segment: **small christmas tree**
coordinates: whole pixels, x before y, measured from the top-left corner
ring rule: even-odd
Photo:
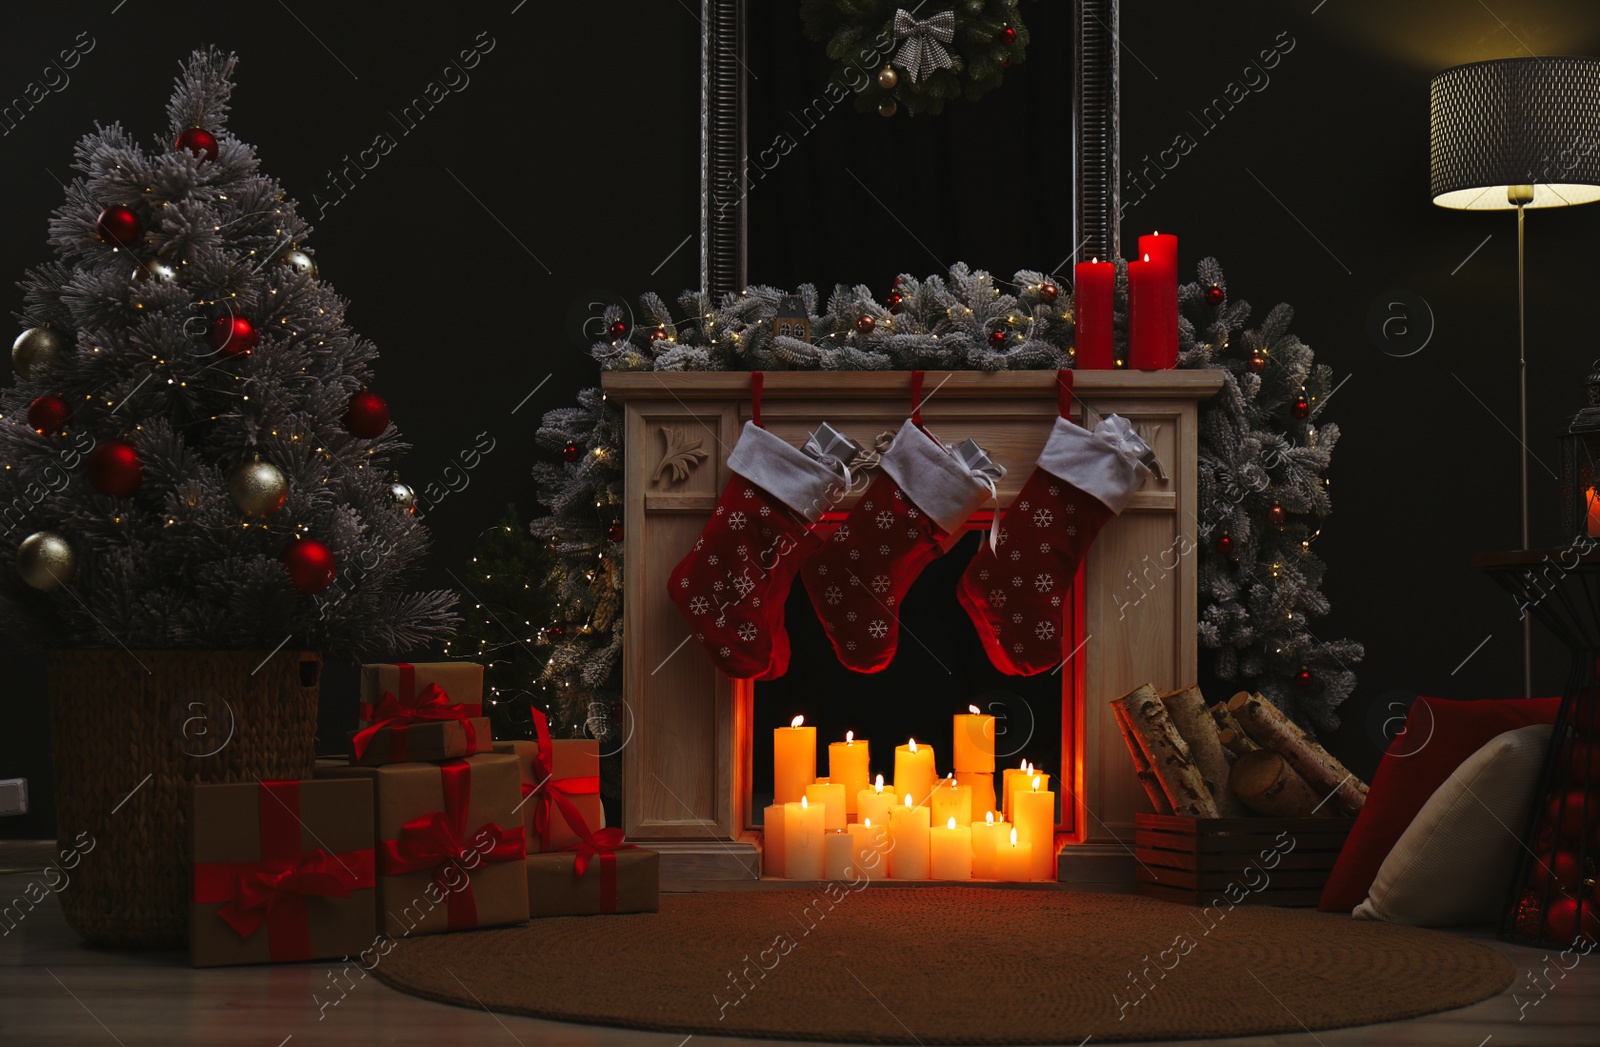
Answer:
[[[1224,388],[1202,409],[1199,438],[1199,635],[1203,646],[1214,653],[1211,669],[1218,681],[1260,692],[1299,721],[1323,730],[1338,726],[1335,710],[1356,686],[1352,667],[1365,655],[1361,644],[1346,639],[1322,641],[1311,632],[1310,619],[1329,613],[1329,602],[1321,590],[1325,566],[1311,549],[1332,506],[1325,475],[1340,429],[1319,420],[1334,390],[1331,367],[1314,363],[1312,350],[1288,331],[1293,309],[1281,303],[1269,312],[1258,328],[1246,328],[1252,310],[1247,302],[1229,299],[1222,269],[1208,257],[1198,267],[1198,281],[1180,287],[1180,366],[1224,369]]]
[[[168,109],[169,127],[147,153],[117,124],[98,128],[77,146],[75,178],[48,228],[56,259],[27,272],[21,334],[12,350],[19,382],[0,393],[0,544],[19,569],[0,573],[0,626],[48,647],[275,648],[288,636],[333,653],[394,655],[446,636],[456,621],[449,592],[405,593],[402,580],[428,546],[426,532],[412,513],[412,494],[390,473],[404,445],[369,383],[377,349],[347,326],[344,306],[305,248],[311,230],[277,182],[260,172],[254,150],[225,129],[235,58],[206,48],[185,63]]]

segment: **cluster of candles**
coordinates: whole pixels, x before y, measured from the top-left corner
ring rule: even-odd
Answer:
[[[1178,340],[1177,263],[1177,236],[1154,233],[1138,237],[1139,260],[1129,262],[1129,307],[1127,368],[1151,371],[1176,367]],[[1074,369],[1112,369],[1115,365],[1113,331],[1115,267],[1111,262],[1097,259],[1075,265],[1074,286],[1076,339]]]
[[[881,773],[869,782],[870,743],[846,731],[845,741],[828,743],[828,777],[816,778],[816,730],[796,715],[790,726],[774,728],[774,803],[764,810],[763,873],[772,877],[813,880],[884,878],[903,880],[1055,880],[1055,794],[1049,788],[1049,777],[1028,763],[1003,771],[998,806],[995,785],[995,718],[970,705],[967,713],[954,715],[953,772],[939,778],[932,746],[912,740],[895,748],[893,785],[886,785]]]

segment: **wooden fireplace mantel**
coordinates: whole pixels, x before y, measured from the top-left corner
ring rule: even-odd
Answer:
[[[626,534],[623,693],[631,733],[623,751],[623,827],[630,838],[662,851],[665,870],[678,877],[747,878],[757,874],[760,835],[749,830],[753,684],[717,674],[665,594],[668,574],[696,541],[729,475],[725,462],[750,411],[748,372],[609,372],[601,380],[607,396],[625,405]],[[1120,413],[1156,451],[1169,479],[1150,482],[1098,537],[1083,568],[1083,647],[1063,671],[1063,830],[1059,838],[1064,876],[1073,860],[1119,855],[1131,881],[1133,814],[1148,807],[1106,703],[1146,681],[1168,690],[1194,681],[1197,660],[1195,565],[1197,404],[1222,387],[1222,371],[1172,370],[1158,372],[1086,371],[1075,373],[1075,419],[1092,424],[1105,414]],[[1008,471],[999,488],[1000,504],[1008,504],[1029,474],[1056,415],[1056,372],[929,371],[925,378],[924,422],[949,443],[972,436]],[[826,420],[863,443],[898,428],[910,411],[910,372],[766,372],[761,418],[767,429],[798,447],[818,422]]]

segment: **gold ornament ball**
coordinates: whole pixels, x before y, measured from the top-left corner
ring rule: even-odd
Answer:
[[[50,591],[68,582],[72,577],[75,566],[75,557],[71,545],[57,533],[42,530],[29,536],[18,546],[17,563],[19,575],[29,586],[42,591]]]
[[[878,110],[879,114],[886,118],[893,117],[897,111],[897,104],[893,99],[889,99],[879,105]]]
[[[877,82],[880,87],[886,90],[891,90],[897,85],[898,79],[898,74],[892,65],[886,65],[879,73],[877,77]]]
[[[280,256],[278,263],[299,273],[315,277],[319,276],[319,270],[314,258],[305,252],[296,248],[291,248]]]
[[[176,268],[160,260],[153,259],[137,265],[132,274],[132,280],[137,285],[148,283],[164,284],[173,282],[177,279],[178,273]]]
[[[50,328],[34,328],[24,331],[15,339],[12,349],[12,363],[18,374],[25,379],[30,378],[32,370],[40,364],[53,362],[65,354],[68,348],[66,340]]]
[[[254,517],[268,517],[279,511],[285,503],[288,491],[286,479],[280,470],[268,463],[255,461],[240,468],[232,477],[230,483],[230,496],[241,512]]]
[[[408,485],[397,482],[390,487],[390,495],[393,502],[397,507],[408,513],[415,513],[416,494]]]

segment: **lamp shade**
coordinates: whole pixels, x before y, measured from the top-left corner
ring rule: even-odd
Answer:
[[[1507,209],[1517,206],[1510,188],[1533,186],[1531,201],[1522,190],[1524,206],[1537,208],[1566,206],[1600,200],[1600,58],[1556,56],[1491,60],[1454,67],[1437,74],[1430,83],[1431,137],[1431,194],[1435,205],[1459,209]]]

